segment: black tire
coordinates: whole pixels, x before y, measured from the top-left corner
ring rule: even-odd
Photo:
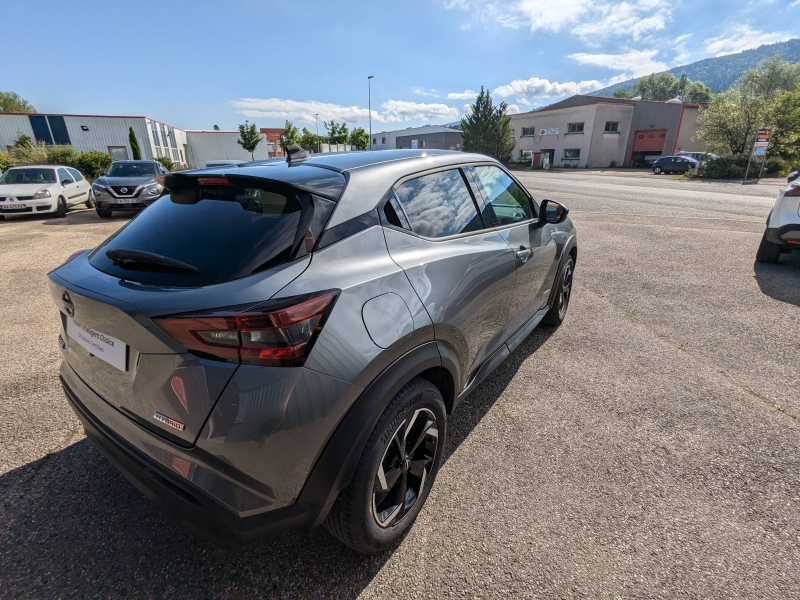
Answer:
[[[565,263],[558,281],[557,287],[554,292],[556,294],[553,305],[543,319],[542,323],[546,325],[557,326],[561,324],[565,318],[571,297],[574,269],[574,260],[570,255]]]
[[[59,218],[65,218],[67,213],[67,205],[65,200],[63,197],[59,197],[57,201],[57,208],[55,212],[55,216]]]
[[[663,171],[664,170],[660,167],[654,167],[653,170],[654,174],[658,175],[662,173]]]
[[[371,434],[351,481],[340,493],[323,525],[331,534],[350,547],[364,553],[378,552],[392,546],[409,530],[422,507],[432,486],[441,463],[446,434],[446,412],[441,393],[434,385],[423,379],[415,378],[401,389],[390,402]],[[403,495],[406,499],[402,504],[398,501]],[[407,443],[413,447],[408,453]]]
[[[780,255],[783,249],[781,245],[773,243],[767,240],[765,231],[756,254],[756,261],[761,263],[772,264],[777,263]]]
[[[112,215],[112,210],[110,209],[102,209],[98,207],[97,206],[96,211],[97,213],[100,218],[110,218]]]
[[[84,205],[88,208],[94,208],[96,204],[92,190],[90,189],[88,198],[87,199]]]

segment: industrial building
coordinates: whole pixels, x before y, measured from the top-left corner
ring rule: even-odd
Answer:
[[[385,131],[378,133],[373,133],[370,148],[372,150],[403,149],[429,149],[462,150],[462,131],[450,127],[442,126],[425,125],[425,126],[392,131]]]
[[[677,99],[666,102],[576,95],[544,108],[510,116],[516,144],[512,160],[520,162],[529,162],[535,167],[545,164],[562,167],[583,167],[644,166],[659,156],[669,156],[678,151],[706,151],[705,143],[696,140],[698,114],[701,106],[697,104],[686,104]]]
[[[78,151],[96,150],[106,152],[115,160],[132,159],[133,155],[130,144],[129,129],[133,129],[143,159],[154,159],[160,157],[169,157],[175,164],[202,167],[207,161],[223,159],[251,160],[251,155],[238,144],[239,131],[205,130],[183,130],[145,116],[116,116],[0,113],[0,148],[9,149],[21,132],[36,142],[43,142],[47,145],[62,145],[69,144]],[[282,155],[281,147],[276,142],[283,129],[260,129],[262,141],[253,153],[256,160]]]

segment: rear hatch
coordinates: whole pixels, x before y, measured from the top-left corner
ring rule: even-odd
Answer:
[[[167,177],[175,197],[164,196],[92,251],[83,253],[50,273],[50,291],[61,316],[64,357],[70,368],[105,401],[150,430],[181,445],[193,445],[222,390],[241,362],[238,352],[221,352],[175,334],[176,329],[163,326],[188,313],[235,315],[264,302],[304,271],[310,259],[310,252],[334,206],[332,199],[319,196],[297,182],[292,184],[260,178],[235,176],[204,177],[193,174]],[[328,171],[327,179],[338,177],[344,185],[342,175]],[[316,177],[321,169],[308,168]]]

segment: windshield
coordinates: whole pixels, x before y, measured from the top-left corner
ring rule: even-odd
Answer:
[[[0,184],[35,184],[56,183],[55,171],[53,169],[39,168],[27,168],[25,169],[12,169],[6,172],[0,179]]]
[[[155,165],[151,163],[113,163],[107,173],[107,177],[153,177],[157,174]]]

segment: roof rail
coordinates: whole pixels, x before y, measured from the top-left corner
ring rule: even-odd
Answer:
[[[308,160],[310,157],[308,153],[299,146],[295,145],[291,145],[286,147],[286,153],[287,157],[286,160],[289,165],[297,164],[304,161]]]

